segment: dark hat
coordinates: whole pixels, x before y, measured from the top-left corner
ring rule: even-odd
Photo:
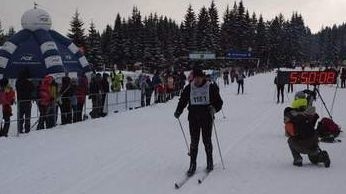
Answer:
[[[205,75],[201,68],[199,67],[194,67],[192,72],[194,77],[204,77]]]

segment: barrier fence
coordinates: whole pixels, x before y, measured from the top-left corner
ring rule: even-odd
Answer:
[[[16,104],[12,106],[12,115],[9,121],[10,125],[8,136],[18,136],[19,132],[18,130],[21,122],[25,126],[25,118],[19,120],[20,104],[22,105],[26,103],[31,105],[31,109],[30,124],[30,130],[35,130],[42,127],[42,122],[45,123],[44,128],[50,128],[55,126],[58,124],[64,124],[76,122],[90,118],[96,118],[105,116],[109,113],[115,113],[140,108],[144,97],[142,94],[141,90],[135,89],[137,90],[126,90],[115,92],[92,94],[85,96],[62,97],[57,99],[53,102],[44,108],[42,108],[40,99],[30,100],[24,100],[16,102]],[[85,98],[85,101],[82,105],[76,102],[78,98]],[[0,106],[0,118],[3,118],[2,106]],[[3,127],[5,123],[3,119],[1,119],[1,127]],[[25,132],[25,128],[23,125],[23,132]],[[67,122],[63,120],[67,118]]]

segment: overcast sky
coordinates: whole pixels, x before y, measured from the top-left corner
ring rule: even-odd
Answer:
[[[107,24],[113,25],[116,14],[120,13],[122,17],[126,17],[130,16],[133,6],[136,5],[144,16],[151,12],[156,12],[160,15],[165,15],[172,18],[178,22],[182,21],[189,3],[190,3],[197,14],[203,5],[209,7],[211,0],[171,0],[167,1],[161,0],[67,0],[36,0],[40,7],[48,12],[52,18],[53,28],[61,33],[66,34],[69,27],[69,23],[76,9],[78,9],[85,24],[85,28],[89,28],[89,22],[94,21],[98,30],[103,30]],[[319,31],[322,26],[330,26],[333,24],[342,24],[346,19],[346,0],[243,0],[244,5],[251,13],[254,11],[258,14],[262,14],[265,20],[271,19],[279,13],[283,13],[286,18],[290,18],[293,11],[297,11],[302,14],[306,24],[315,32]],[[16,31],[22,29],[20,22],[20,18],[25,11],[32,8],[34,0],[0,0],[0,20],[3,27],[7,30],[9,26],[14,26]],[[220,18],[222,18],[227,5],[233,6],[234,0],[215,0],[219,13]]]

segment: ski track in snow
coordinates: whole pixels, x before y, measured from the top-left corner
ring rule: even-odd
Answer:
[[[193,177],[179,190],[174,190],[174,181],[183,176],[189,164],[186,147],[178,122],[173,116],[178,101],[177,97],[169,102],[131,111],[113,114],[106,117],[42,131],[33,131],[29,134],[20,137],[0,138],[0,193],[9,194],[27,193],[32,194],[68,194],[119,193],[123,194],[202,193],[272,194],[311,193],[317,194],[332,193],[343,193],[346,189],[344,182],[346,178],[346,159],[344,143],[332,144],[321,143],[321,147],[329,152],[332,162],[329,170],[321,166],[310,165],[305,155],[303,167],[299,168],[292,165],[292,159],[283,130],[283,109],[293,100],[294,94],[285,94],[285,104],[276,104],[276,89],[273,83],[274,73],[266,73],[245,79],[245,94],[237,95],[237,84],[233,83],[226,87],[219,85],[224,102],[223,112],[227,118],[223,118],[222,112],[217,113],[215,122],[226,169],[222,169],[214,132],[213,137],[215,169],[201,185],[197,184],[198,175]],[[345,115],[346,111],[346,90],[339,89],[333,112],[334,120],[345,129],[346,125]],[[328,86],[322,86],[320,90],[328,108],[331,104],[335,88]],[[201,140],[197,162],[199,171],[206,167],[204,148]],[[314,104],[320,117],[328,116],[319,98]],[[183,127],[189,141],[187,110],[180,116]],[[294,91],[305,88],[305,86],[295,86]]]

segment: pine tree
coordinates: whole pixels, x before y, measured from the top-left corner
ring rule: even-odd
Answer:
[[[100,40],[100,34],[96,31],[95,26],[96,25],[92,22],[91,22],[89,30],[89,34],[87,38],[87,46],[88,50],[86,54],[86,56],[88,60],[88,62],[92,64],[94,68],[101,69],[103,64],[102,59],[101,47]]]
[[[190,4],[187,10],[184,21],[182,27],[182,39],[184,43],[183,52],[184,52],[184,56],[188,56],[189,53],[193,51],[196,51],[197,47],[196,46],[196,29],[197,23],[195,14],[192,8],[191,4]]]
[[[103,61],[108,69],[113,67],[112,60],[111,46],[112,38],[112,30],[111,26],[107,25],[106,28],[101,35],[101,48]]]
[[[1,20],[0,22],[0,45],[3,45],[5,41],[5,37],[3,28],[2,27]]]
[[[307,47],[306,49],[307,39],[306,30],[302,16],[297,13],[293,13],[290,23],[289,27],[290,45],[292,58],[299,63],[301,63],[305,61],[307,57]]]
[[[274,20],[271,21],[268,32],[268,50],[269,60],[270,64],[278,67],[282,66],[284,62],[283,49],[282,47],[283,31],[284,18],[282,14],[279,14],[279,16],[276,16]]]
[[[253,53],[257,53],[256,46],[256,38],[257,30],[256,32],[257,24],[257,17],[255,13],[254,11],[250,20],[249,37],[249,49],[250,47]]]
[[[216,54],[220,54],[221,50],[220,43],[220,33],[219,18],[218,13],[214,0],[213,0],[208,11],[209,11],[210,23],[209,25],[211,33],[211,46],[210,50],[216,53]]]
[[[163,65],[164,59],[163,55],[161,51],[161,43],[159,39],[158,32],[158,18],[156,14],[150,14],[149,18],[145,18],[144,23],[144,31],[145,29],[144,37],[144,56],[143,56],[145,64],[145,67],[149,69],[155,68],[160,65]]]
[[[199,14],[198,18],[197,27],[197,34],[196,38],[197,42],[197,47],[199,51],[210,51],[212,47],[211,46],[211,30],[209,25],[210,21],[209,15],[207,9],[204,7],[202,7]]]
[[[246,34],[248,33],[246,27],[247,29],[247,25],[245,19],[245,8],[242,1],[240,1],[239,4],[238,8],[236,12],[236,25],[235,23],[236,33],[237,37],[235,41],[234,40],[236,50],[243,50],[243,51],[248,49],[246,45],[247,40]]]
[[[255,39],[256,44],[255,49],[257,57],[261,58],[262,62],[266,60],[267,54],[266,42],[267,40],[266,31],[266,27],[264,22],[263,19],[262,15],[260,15],[256,28],[256,32]]]
[[[8,31],[6,35],[5,36],[6,41],[7,40],[11,38],[16,32],[13,26],[10,26]]]
[[[124,42],[123,27],[122,20],[120,14],[117,14],[116,19],[114,23],[114,27],[112,32],[111,49],[112,60],[113,64],[116,64],[119,69],[123,69],[124,61],[124,55],[123,51],[124,49]]]
[[[68,35],[67,35],[75,45],[82,49],[86,54],[87,52],[86,41],[86,37],[85,35],[83,26],[84,24],[80,17],[80,13],[76,10],[71,22],[70,23],[70,27]]]
[[[235,47],[236,33],[236,14],[237,6],[235,2],[232,10],[229,9],[229,6],[227,6],[226,11],[224,15],[224,23],[221,24],[221,40],[222,40],[220,44],[222,48],[223,54],[227,54],[229,51]]]
[[[244,17],[244,21],[242,26],[243,32],[243,41],[241,46],[242,50],[247,51],[251,50],[252,43],[253,37],[252,27],[252,23],[248,10],[247,10]]]
[[[133,57],[129,60],[133,63],[137,62],[141,62],[143,58],[143,41],[142,43],[143,37],[143,24],[141,18],[142,17],[140,11],[136,8],[138,7],[134,7],[132,13],[132,15],[129,21],[128,22],[128,35],[130,40],[131,48],[131,57]]]
[[[129,26],[128,22],[125,21],[125,19],[123,19],[122,32],[123,30],[123,60],[125,65],[130,64],[133,57],[132,56],[132,45],[131,40],[129,34]],[[130,21],[130,19],[127,20]]]

